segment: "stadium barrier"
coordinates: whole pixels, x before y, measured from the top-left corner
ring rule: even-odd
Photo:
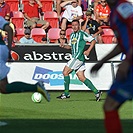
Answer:
[[[13,48],[13,52],[14,51],[18,54],[19,58],[18,59],[20,60],[15,61],[12,63],[7,63],[7,65],[11,67],[11,70],[9,74],[8,73],[9,82],[18,81],[23,81],[29,83],[35,83],[40,80],[44,82],[47,89],[50,90],[63,90],[64,88],[63,84],[64,84],[62,71],[66,63],[71,57],[71,52],[68,50],[60,48],[58,45],[38,45],[26,46],[19,46],[19,43],[17,46]],[[94,78],[90,74],[90,68],[99,60],[115,47],[115,44],[108,45],[100,44],[102,45],[96,44],[89,57],[86,57],[86,69],[85,73],[86,77],[90,79],[98,89],[103,90],[108,90],[109,87],[113,81],[117,67],[117,66],[121,61],[121,55],[119,55],[106,63],[104,65],[99,72]],[[88,89],[84,84],[79,81],[75,73],[76,72],[74,72],[70,74],[71,83],[70,81],[70,90],[88,90]],[[87,44],[86,48],[90,47]]]

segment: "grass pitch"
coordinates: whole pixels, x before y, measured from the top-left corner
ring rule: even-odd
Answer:
[[[102,98],[100,102],[96,102],[95,99],[94,94],[90,92],[83,91],[81,92],[71,92],[71,99],[59,100],[55,98],[62,93],[59,92],[50,92],[51,96],[51,102],[47,102],[44,98],[41,103],[33,103],[31,99],[31,97],[32,93],[24,93],[4,95],[0,95],[0,121],[7,122],[7,126],[0,126],[0,133],[105,133],[103,120],[104,116],[102,109],[103,102],[105,101],[106,93],[104,92],[102,96]],[[125,103],[120,110],[120,115],[122,122],[124,133],[132,133],[133,131],[133,125],[132,127],[133,122],[132,117],[133,119],[133,111],[132,102],[131,101]]]

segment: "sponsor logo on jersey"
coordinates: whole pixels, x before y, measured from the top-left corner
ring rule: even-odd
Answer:
[[[124,3],[120,4],[117,8],[118,13],[119,12],[122,17],[126,19],[127,18],[132,14],[133,14],[133,6],[131,4],[127,3]]]

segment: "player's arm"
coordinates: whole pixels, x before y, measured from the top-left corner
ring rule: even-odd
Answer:
[[[84,55],[88,56],[90,53],[92,49],[96,43],[95,39],[90,35],[86,33],[85,34],[83,37],[84,40],[90,42],[90,46],[85,52],[84,50]]]
[[[115,48],[106,56],[96,64],[91,68],[91,73],[97,73],[97,71],[101,68],[104,63],[114,57],[122,52],[122,51],[118,44],[117,44]]]
[[[88,56],[90,53],[92,49],[96,43],[95,39],[93,40],[92,40],[89,48],[85,51],[84,50],[84,55]]]

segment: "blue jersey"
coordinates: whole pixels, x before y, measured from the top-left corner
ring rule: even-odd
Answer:
[[[0,16],[0,29],[3,30],[5,25],[8,24],[9,24],[4,18]],[[5,43],[2,38],[1,33],[0,36],[0,45],[6,44]]]
[[[127,55],[126,56],[128,55],[130,49],[133,48],[133,8],[132,4],[128,2],[125,0],[118,0],[117,4],[116,5],[112,10],[111,8],[111,12],[110,21],[111,27],[113,30],[118,40],[118,44],[119,44],[121,48],[123,53]],[[124,80],[120,81],[116,79],[112,85],[108,93],[108,95],[112,97],[114,99],[120,103],[122,103],[129,99],[132,99],[133,97],[133,61],[132,63],[127,76]]]
[[[111,8],[111,12],[110,21],[111,27],[113,30],[118,40],[118,42],[121,48],[122,48],[122,52],[125,54],[127,54],[130,48],[133,47],[133,5],[125,0],[119,0],[116,5],[112,10]]]

